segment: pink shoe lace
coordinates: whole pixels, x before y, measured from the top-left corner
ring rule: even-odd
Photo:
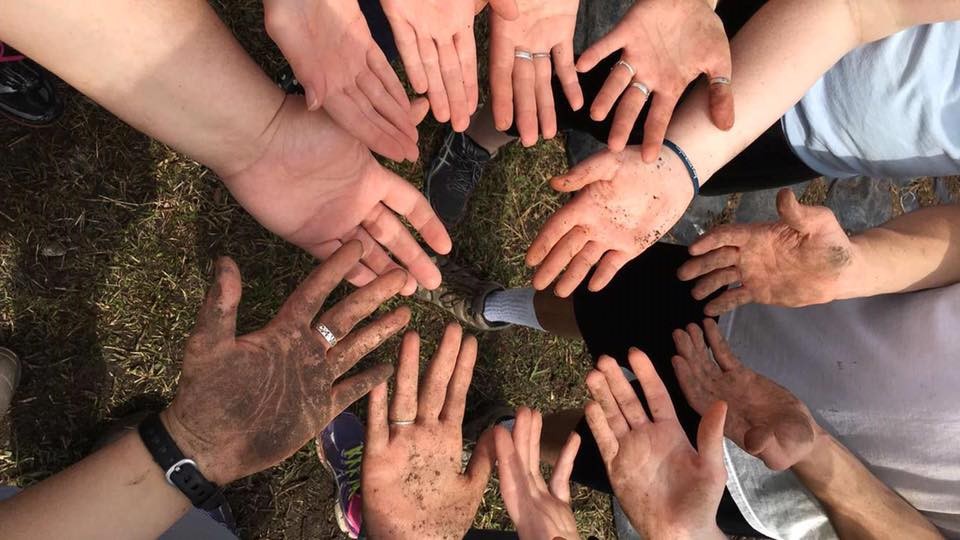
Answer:
[[[5,44],[2,42],[0,42],[0,63],[9,62],[16,62],[24,60],[25,56],[17,54],[11,55],[5,55]]]

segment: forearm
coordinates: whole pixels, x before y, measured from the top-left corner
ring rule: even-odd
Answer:
[[[167,483],[161,470],[154,461],[136,433],[131,433],[67,469],[7,500],[0,502],[0,521],[5,539],[60,538],[139,538],[148,539],[157,538],[189,510],[191,504],[178,490]]]
[[[942,538],[935,527],[907,502],[877,479],[856,457],[828,434],[821,433],[810,456],[793,467],[793,471],[804,486],[819,500],[840,538],[909,538],[913,539]]]
[[[839,286],[835,299],[843,299],[913,291],[947,286],[960,282],[960,205],[947,205],[923,209],[894,219],[880,226],[866,231],[851,238],[853,245],[851,261]]]
[[[137,129],[172,146],[227,176],[256,158],[257,138],[261,136],[283,101],[283,95],[250,58],[204,0],[135,1],[131,0],[99,0],[95,2],[51,2],[43,0],[21,0],[0,3],[0,36]]]

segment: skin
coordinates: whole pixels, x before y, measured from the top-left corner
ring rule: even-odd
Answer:
[[[637,349],[630,349],[629,362],[641,385],[651,414],[647,414],[616,361],[606,356],[601,357],[596,369],[587,375],[587,384],[594,401],[588,402],[585,409],[587,421],[597,443],[615,494],[633,526],[645,538],[717,538],[726,538],[716,525],[715,518],[726,480],[722,446],[726,405],[721,402],[715,403],[704,415],[698,431],[697,450],[692,447],[677,419],[671,399],[648,357]]]
[[[540,468],[540,439],[543,422],[541,414],[524,407],[517,410],[512,433],[499,425],[494,428],[494,436],[501,493],[507,511],[517,528],[518,536],[522,539],[572,540],[580,538],[576,529],[576,524],[570,504],[570,476],[580,441],[579,434],[571,434],[563,448],[553,470],[549,485],[544,481]]]
[[[264,7],[266,29],[291,64],[305,91],[308,109],[314,111],[322,107],[342,127],[373,151],[396,161],[408,160],[415,161],[418,157],[416,121],[423,117],[421,111],[429,104],[419,100],[415,112],[399,79],[382,51],[374,41],[356,0],[265,0]]]
[[[846,287],[845,282],[855,278],[848,272],[858,251],[831,211],[824,207],[801,206],[791,189],[783,189],[778,193],[777,204],[780,221],[768,223],[722,225],[711,230],[690,246],[690,254],[694,256],[678,269],[678,278],[684,281],[697,280],[692,292],[694,298],[700,300],[729,285],[741,282],[741,287],[727,290],[705,306],[705,315],[718,316],[739,306],[754,302],[789,307],[799,307],[828,302],[836,298],[836,291]]]
[[[364,527],[370,538],[411,539],[460,539],[473,522],[495,461],[492,432],[485,433],[477,444],[465,470],[462,466],[462,427],[466,396],[476,358],[477,342],[473,336],[464,336],[459,325],[451,324],[446,329],[418,390],[419,338],[415,332],[408,333],[401,344],[396,381],[396,390],[388,412],[386,384],[378,385],[370,394],[368,422],[361,477],[363,500]],[[388,418],[392,420],[415,420],[411,425],[389,425]]]
[[[490,17],[490,82],[495,125],[499,131],[506,131],[515,122],[523,145],[528,147],[537,143],[539,133],[546,139],[552,138],[558,133],[551,78],[553,68],[560,80],[567,98],[575,111],[583,106],[583,97],[573,60],[573,43],[579,0],[548,1],[544,0],[520,0],[518,5],[520,16],[514,20],[507,20],[491,10]],[[517,50],[533,53],[552,53],[552,63],[550,57],[527,60],[514,57]]]
[[[591,106],[591,117],[598,121],[605,119],[621,95],[608,141],[609,147],[615,151],[622,151],[637,119],[648,99],[640,89],[629,86],[634,80],[645,85],[652,91],[652,103],[644,128],[642,155],[644,161],[650,163],[657,159],[668,124],[681,95],[687,86],[703,74],[708,78],[732,76],[730,48],[721,20],[714,12],[714,5],[703,0],[644,0],[635,3],[611,32],[584,51],[577,63],[578,72],[591,71],[601,60],[620,50],[620,59],[636,69],[635,75],[622,65],[615,67]],[[733,90],[730,84],[712,84],[710,88],[709,115],[717,129],[729,130],[734,122]]]

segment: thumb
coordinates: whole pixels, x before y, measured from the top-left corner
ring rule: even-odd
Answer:
[[[198,346],[205,352],[215,344],[223,340],[232,340],[235,336],[236,328],[237,308],[241,298],[242,288],[240,273],[236,264],[230,257],[220,257],[215,264],[215,273],[213,283],[209,289],[199,311],[196,324],[190,339],[190,344]]]
[[[573,167],[565,174],[554,177],[551,181],[551,187],[555,190],[561,192],[572,192],[577,191],[590,184],[600,181],[611,180],[618,170],[622,162],[621,154],[605,150],[594,155]]]
[[[783,221],[790,227],[799,231],[805,231],[810,224],[807,208],[800,204],[794,192],[789,188],[784,188],[778,192],[777,199],[777,211]]]
[[[723,438],[727,407],[726,402],[718,401],[711,406],[701,420],[697,434],[697,442],[698,452],[702,460],[714,468],[723,469]]]
[[[490,478],[492,470],[496,462],[496,456],[494,434],[494,429],[488,429],[480,437],[475,447],[465,473],[471,485],[479,491],[482,492]]]

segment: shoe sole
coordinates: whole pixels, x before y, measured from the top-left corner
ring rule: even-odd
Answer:
[[[353,540],[357,540],[358,536],[350,531],[350,528],[341,505],[338,500],[334,508],[335,518],[342,533],[346,535]],[[319,461],[332,477],[339,493],[340,488],[337,479],[336,474],[332,466],[324,457],[321,449],[323,443],[317,444],[320,441],[315,441],[316,447],[316,451]]]

